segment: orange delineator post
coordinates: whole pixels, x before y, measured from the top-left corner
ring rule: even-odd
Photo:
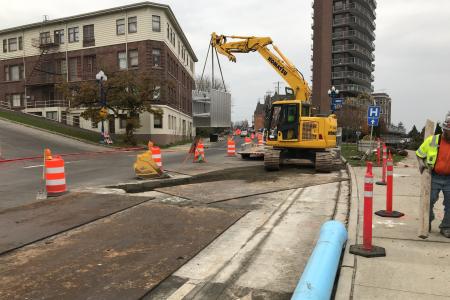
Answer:
[[[235,156],[236,152],[235,143],[233,140],[229,139],[227,143],[227,155],[230,156]]]
[[[255,137],[254,133],[251,134],[251,139],[253,140]]]
[[[396,211],[393,211],[392,207],[393,205],[393,160],[391,154],[392,153],[389,153],[389,157],[387,160],[387,179],[386,200],[386,210],[381,210],[374,213],[377,215],[383,217],[387,217],[398,218],[404,216],[404,214],[400,212]]]
[[[365,257],[379,257],[386,256],[384,248],[372,245],[372,222],[373,200],[373,184],[372,163],[367,161],[367,168],[365,176],[364,185],[364,209],[363,232],[363,244],[351,245],[349,252],[353,254],[358,255]]]
[[[387,159],[387,148],[385,144],[383,143],[383,154],[382,171],[382,180],[378,182],[375,183],[378,185],[386,185],[386,177]]]
[[[66,192],[67,190],[65,176],[64,160],[59,156],[52,156],[50,150],[46,148],[45,155],[45,172],[46,190],[48,196],[58,196]]]
[[[365,176],[364,187],[364,209],[363,232],[363,248],[370,251],[372,247],[372,220],[373,198],[373,177],[371,167],[372,169],[372,164],[368,162],[367,167],[367,171]]]
[[[380,167],[380,157],[381,155],[380,156],[381,152],[380,154],[381,150],[380,152],[381,148],[380,150],[381,144],[379,138],[377,141],[377,153],[376,151],[377,159],[377,166]]]

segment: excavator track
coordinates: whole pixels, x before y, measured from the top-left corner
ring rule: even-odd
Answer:
[[[264,166],[266,170],[271,171],[276,171],[280,170],[280,150],[266,149],[264,155]]]
[[[316,152],[315,159],[315,170],[318,172],[330,172],[336,169],[336,164],[335,159],[336,161],[335,155],[331,152],[325,151],[327,152]]]

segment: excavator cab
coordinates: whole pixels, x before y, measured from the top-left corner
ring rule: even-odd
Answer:
[[[292,101],[279,101],[273,104],[270,115],[269,119],[268,138],[271,141],[299,141],[299,129],[300,121],[301,117],[310,117],[310,106],[305,103],[300,103]]]
[[[272,107],[270,121],[269,136],[269,140],[298,141],[299,117],[299,103],[290,103],[288,104],[274,104]]]

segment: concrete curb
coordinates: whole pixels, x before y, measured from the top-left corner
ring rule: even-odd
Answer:
[[[340,270],[340,274],[335,295],[335,299],[344,300],[351,299],[352,297],[354,279],[357,265],[356,256],[349,253],[349,249],[350,245],[357,244],[359,223],[359,192],[355,173],[351,165],[347,163],[346,165],[348,173],[350,174],[351,187],[350,194],[350,206],[349,217],[347,226],[348,234],[348,238],[344,253]]]
[[[193,179],[193,177],[188,175],[177,175],[167,178],[163,178],[157,179],[159,178],[138,181],[126,183],[120,183],[116,185],[107,186],[107,188],[121,189],[128,193],[139,193],[153,190],[157,188],[161,188],[169,186],[177,185],[186,184],[190,183]]]

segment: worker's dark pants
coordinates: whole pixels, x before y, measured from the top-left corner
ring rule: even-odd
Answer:
[[[450,228],[450,175],[439,175],[433,172],[432,173],[431,182],[430,205],[430,223],[434,219],[434,215],[433,210],[434,204],[438,201],[440,191],[442,191],[444,195],[444,202],[443,200],[445,214],[443,219],[439,227],[442,228]]]

